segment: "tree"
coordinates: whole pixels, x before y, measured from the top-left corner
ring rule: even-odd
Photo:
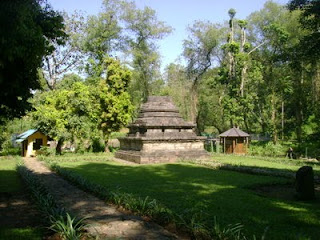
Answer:
[[[65,28],[64,28],[67,38],[64,45],[60,45],[59,42],[54,39],[52,40],[48,40],[50,44],[54,49],[51,54],[44,57],[43,66],[43,71],[47,86],[51,90],[55,89],[57,82],[62,79],[63,75],[67,73],[75,70],[81,66],[84,58],[84,54],[81,49],[81,45],[82,37],[84,33],[84,17],[80,13],[76,12],[69,16],[68,17],[67,13],[63,13],[64,22]]]
[[[132,114],[134,110],[130,100],[130,96],[127,91],[131,78],[131,72],[126,68],[120,65],[120,61],[110,58],[106,58],[103,62],[104,72],[103,77],[96,78],[96,87],[92,90],[96,105],[94,111],[97,118],[97,126],[103,133],[106,147],[106,151],[108,151],[108,140],[111,132],[115,131],[119,131],[122,127],[126,126],[131,119]]]
[[[309,125],[309,119],[320,119],[320,115],[318,110],[320,106],[320,34],[320,1],[316,0],[291,0],[288,5],[289,10],[293,13],[297,11],[294,10],[300,10],[301,13],[299,18],[300,28],[304,30],[305,33],[296,44],[293,59],[291,66],[295,76],[300,76],[300,86],[296,86],[301,90],[301,85],[307,85],[309,86],[308,90],[304,87],[311,98],[308,102],[308,108],[311,115],[304,118],[300,117],[300,127],[297,128],[299,134],[298,134],[300,141],[303,134],[303,128],[302,123],[304,119],[304,125]],[[318,120],[316,125],[320,126],[320,121]],[[301,111],[301,113],[297,116],[302,116]],[[306,106],[302,106],[304,110]]]
[[[115,52],[122,48],[123,42],[122,29],[119,22],[120,20],[120,6],[121,0],[103,0],[103,11],[96,16],[89,16],[87,22],[84,35],[82,47],[84,51],[88,53],[92,61],[103,61],[105,55],[110,55]]]
[[[129,59],[127,62],[131,65],[133,74],[132,80],[129,89],[134,105],[139,106],[142,100],[146,100],[149,94],[156,92],[161,84],[160,63],[160,56],[157,50],[156,41],[166,36],[172,30],[163,22],[158,20],[155,11],[147,6],[143,9],[138,9],[134,2],[130,2],[123,0],[107,0],[103,2],[103,11],[97,16],[91,16],[88,21],[84,43],[84,49],[91,57],[87,66],[87,71],[90,77],[102,73],[104,57],[109,56],[117,56],[118,58]]]
[[[288,3],[288,7],[290,11],[295,11],[293,10],[299,9],[303,11],[300,17],[300,21],[302,28],[309,30],[308,34],[304,36],[299,46],[303,49],[303,55],[310,57],[314,59],[320,59],[320,0],[292,0]]]
[[[120,65],[120,62],[111,58],[107,58],[103,61],[104,71],[103,76],[84,82],[75,75],[66,75],[64,79],[57,85],[57,88],[51,91],[38,92],[31,101],[34,110],[30,114],[33,118],[37,127],[58,142],[56,151],[60,154],[62,143],[66,140],[83,144],[84,140],[92,139],[93,141],[99,134],[99,130],[103,133],[106,144],[107,144],[110,133],[118,130],[126,125],[131,120],[131,116],[133,109],[127,90],[131,75],[130,71]]]
[[[56,153],[61,153],[61,148],[64,141],[69,140],[73,142],[77,139],[79,140],[88,139],[89,133],[96,128],[94,111],[95,107],[95,103],[91,93],[91,89],[82,82],[74,82],[71,86],[65,89],[61,88],[50,91],[41,92],[37,93],[31,101],[34,109],[30,114],[34,120],[36,127],[57,141]]]
[[[263,68],[262,73],[263,77],[263,81],[258,91],[259,105],[260,118],[265,132],[271,133],[274,143],[276,143],[281,133],[282,137],[285,130],[284,124],[291,122],[296,126],[291,126],[291,129],[295,129],[299,139],[301,126],[304,120],[304,112],[307,108],[305,104],[308,102],[305,98],[307,89],[305,83],[301,83],[301,73],[292,72],[291,64],[297,59],[296,45],[305,33],[299,28],[298,17],[300,12],[293,12],[291,13],[282,6],[269,0],[265,5],[263,9],[252,14],[249,18],[251,25],[249,29],[249,36],[253,41],[256,46],[260,46],[258,51],[255,52],[253,57],[262,64]]]
[[[0,118],[11,118],[17,116],[21,116],[29,106],[27,99],[32,96],[31,90],[34,90],[40,87],[38,80],[38,68],[41,67],[43,57],[51,53],[53,49],[48,41],[55,41],[61,45],[65,36],[63,29],[63,19],[61,15],[51,9],[51,7],[43,1],[37,0],[18,0],[14,1],[8,0],[4,0],[0,2],[0,34],[1,38],[0,49],[0,87],[1,91],[0,96]]]
[[[157,19],[156,13],[153,9],[146,7],[143,9],[138,9],[133,1],[128,3],[123,2],[122,5],[123,12],[121,18],[124,22],[129,48],[129,52],[133,59],[131,64],[134,70],[133,73],[133,81],[130,89],[135,92],[134,97],[134,102],[139,105],[142,99],[144,102],[151,93],[152,93],[154,84],[159,80],[160,72],[160,58],[155,41],[161,39],[171,32],[172,28],[168,26],[163,22]]]
[[[213,64],[214,59],[218,57],[218,50],[219,42],[221,34],[221,29],[216,25],[206,22],[197,21],[193,25],[188,28],[189,32],[190,32],[189,39],[184,41],[184,46],[183,55],[187,61],[187,75],[191,82],[192,82],[190,90],[191,102],[191,118],[193,122],[197,123],[198,111],[198,87],[204,73],[206,73]]]
[[[165,70],[165,77],[166,86],[164,90],[164,93],[172,97],[175,104],[179,109],[180,113],[185,120],[191,120],[190,110],[190,102],[191,100],[190,95],[190,91],[192,82],[190,80],[187,76],[186,69],[183,65],[171,63]]]

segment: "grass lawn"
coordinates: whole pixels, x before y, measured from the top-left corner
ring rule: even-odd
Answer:
[[[154,198],[178,214],[202,213],[202,217],[209,227],[213,224],[215,215],[220,224],[224,225],[238,223],[242,223],[250,240],[253,234],[259,239],[267,226],[269,229],[265,239],[319,239],[320,233],[320,206],[319,199],[315,202],[303,202],[289,201],[268,197],[264,197],[255,193],[251,188],[258,185],[267,184],[286,183],[288,179],[276,177],[252,175],[230,171],[211,169],[196,165],[179,163],[175,164],[133,165],[126,165],[110,161],[102,162],[82,161],[79,157],[77,161],[59,160],[59,166],[80,174],[89,180],[113,190],[119,189],[123,192],[130,193],[136,196]]]
[[[7,157],[0,157],[0,192],[16,192],[21,190],[22,188],[18,173],[16,172],[15,167],[19,160],[19,158]]]
[[[4,195],[8,193],[13,194],[23,191],[23,187],[18,174],[15,169],[17,164],[21,158],[19,157],[0,157],[0,195],[1,199],[5,199]],[[43,235],[43,229],[26,227],[27,228],[9,228],[4,226],[0,226],[0,239],[6,240],[27,239],[33,240],[34,239],[42,239]],[[19,219],[16,220],[19,221]]]
[[[301,166],[308,165],[313,167],[315,175],[320,175],[320,162],[313,163],[300,160],[291,159],[285,158],[278,158],[250,156],[244,156],[221,154],[213,154],[212,157],[213,161],[231,165],[251,167],[256,167],[268,169],[276,171],[278,170],[292,172],[296,172]]]

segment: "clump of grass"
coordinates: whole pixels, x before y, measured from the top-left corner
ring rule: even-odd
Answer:
[[[83,221],[85,220],[85,218],[79,219],[75,217],[72,218],[69,214],[68,212],[65,216],[60,215],[58,218],[53,218],[51,219],[52,225],[48,228],[55,232],[59,233],[62,239],[69,240],[80,240],[83,235],[84,229],[86,226]]]
[[[193,239],[211,239],[210,231],[208,229],[205,223],[204,222],[203,217],[204,213],[202,211],[198,211],[193,209],[187,209],[184,214],[180,215],[175,215],[175,221],[179,228],[180,228],[189,233]]]
[[[79,240],[83,234],[83,231],[86,225],[83,222],[84,219],[77,219],[76,217],[72,217],[66,212],[64,208],[58,205],[57,204],[51,194],[47,190],[44,185],[40,182],[39,178],[24,166],[18,164],[17,170],[20,175],[25,183],[30,192],[32,197],[35,201],[39,209],[48,222],[50,222],[50,229],[58,233],[63,239],[70,240]]]
[[[214,239],[221,240],[231,239],[238,240],[244,240],[247,238],[243,235],[242,231],[244,227],[241,223],[231,224],[230,224],[226,227],[221,227],[216,218],[214,218],[214,224],[212,229],[211,232],[212,237],[214,237]]]

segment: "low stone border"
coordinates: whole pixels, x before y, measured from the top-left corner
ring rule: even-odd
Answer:
[[[256,167],[243,166],[213,162],[208,161],[204,160],[184,160],[181,162],[185,162],[195,164],[215,169],[219,169],[226,170],[235,171],[245,173],[261,175],[270,176],[283,177],[293,179],[295,179],[297,173],[293,172],[289,172],[280,170],[269,170],[264,168]],[[315,175],[314,178],[315,181],[318,182],[320,181],[320,176]]]

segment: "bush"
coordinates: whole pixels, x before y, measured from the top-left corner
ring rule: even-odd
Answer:
[[[21,153],[21,149],[19,148],[9,147],[11,148],[6,148],[1,151],[0,154],[1,156],[16,155],[20,155]]]
[[[249,148],[249,155],[257,156],[261,156],[280,157],[285,157],[288,149],[288,146],[283,144],[274,144],[271,142],[255,142],[253,140]]]
[[[91,144],[90,150],[95,153],[98,152],[104,152],[105,148],[105,144],[104,143],[101,139],[97,138],[94,138],[92,141],[92,146]]]
[[[40,150],[38,151],[38,155],[45,156],[52,156],[56,154],[56,152],[55,148],[53,148],[46,146],[41,146]]]

